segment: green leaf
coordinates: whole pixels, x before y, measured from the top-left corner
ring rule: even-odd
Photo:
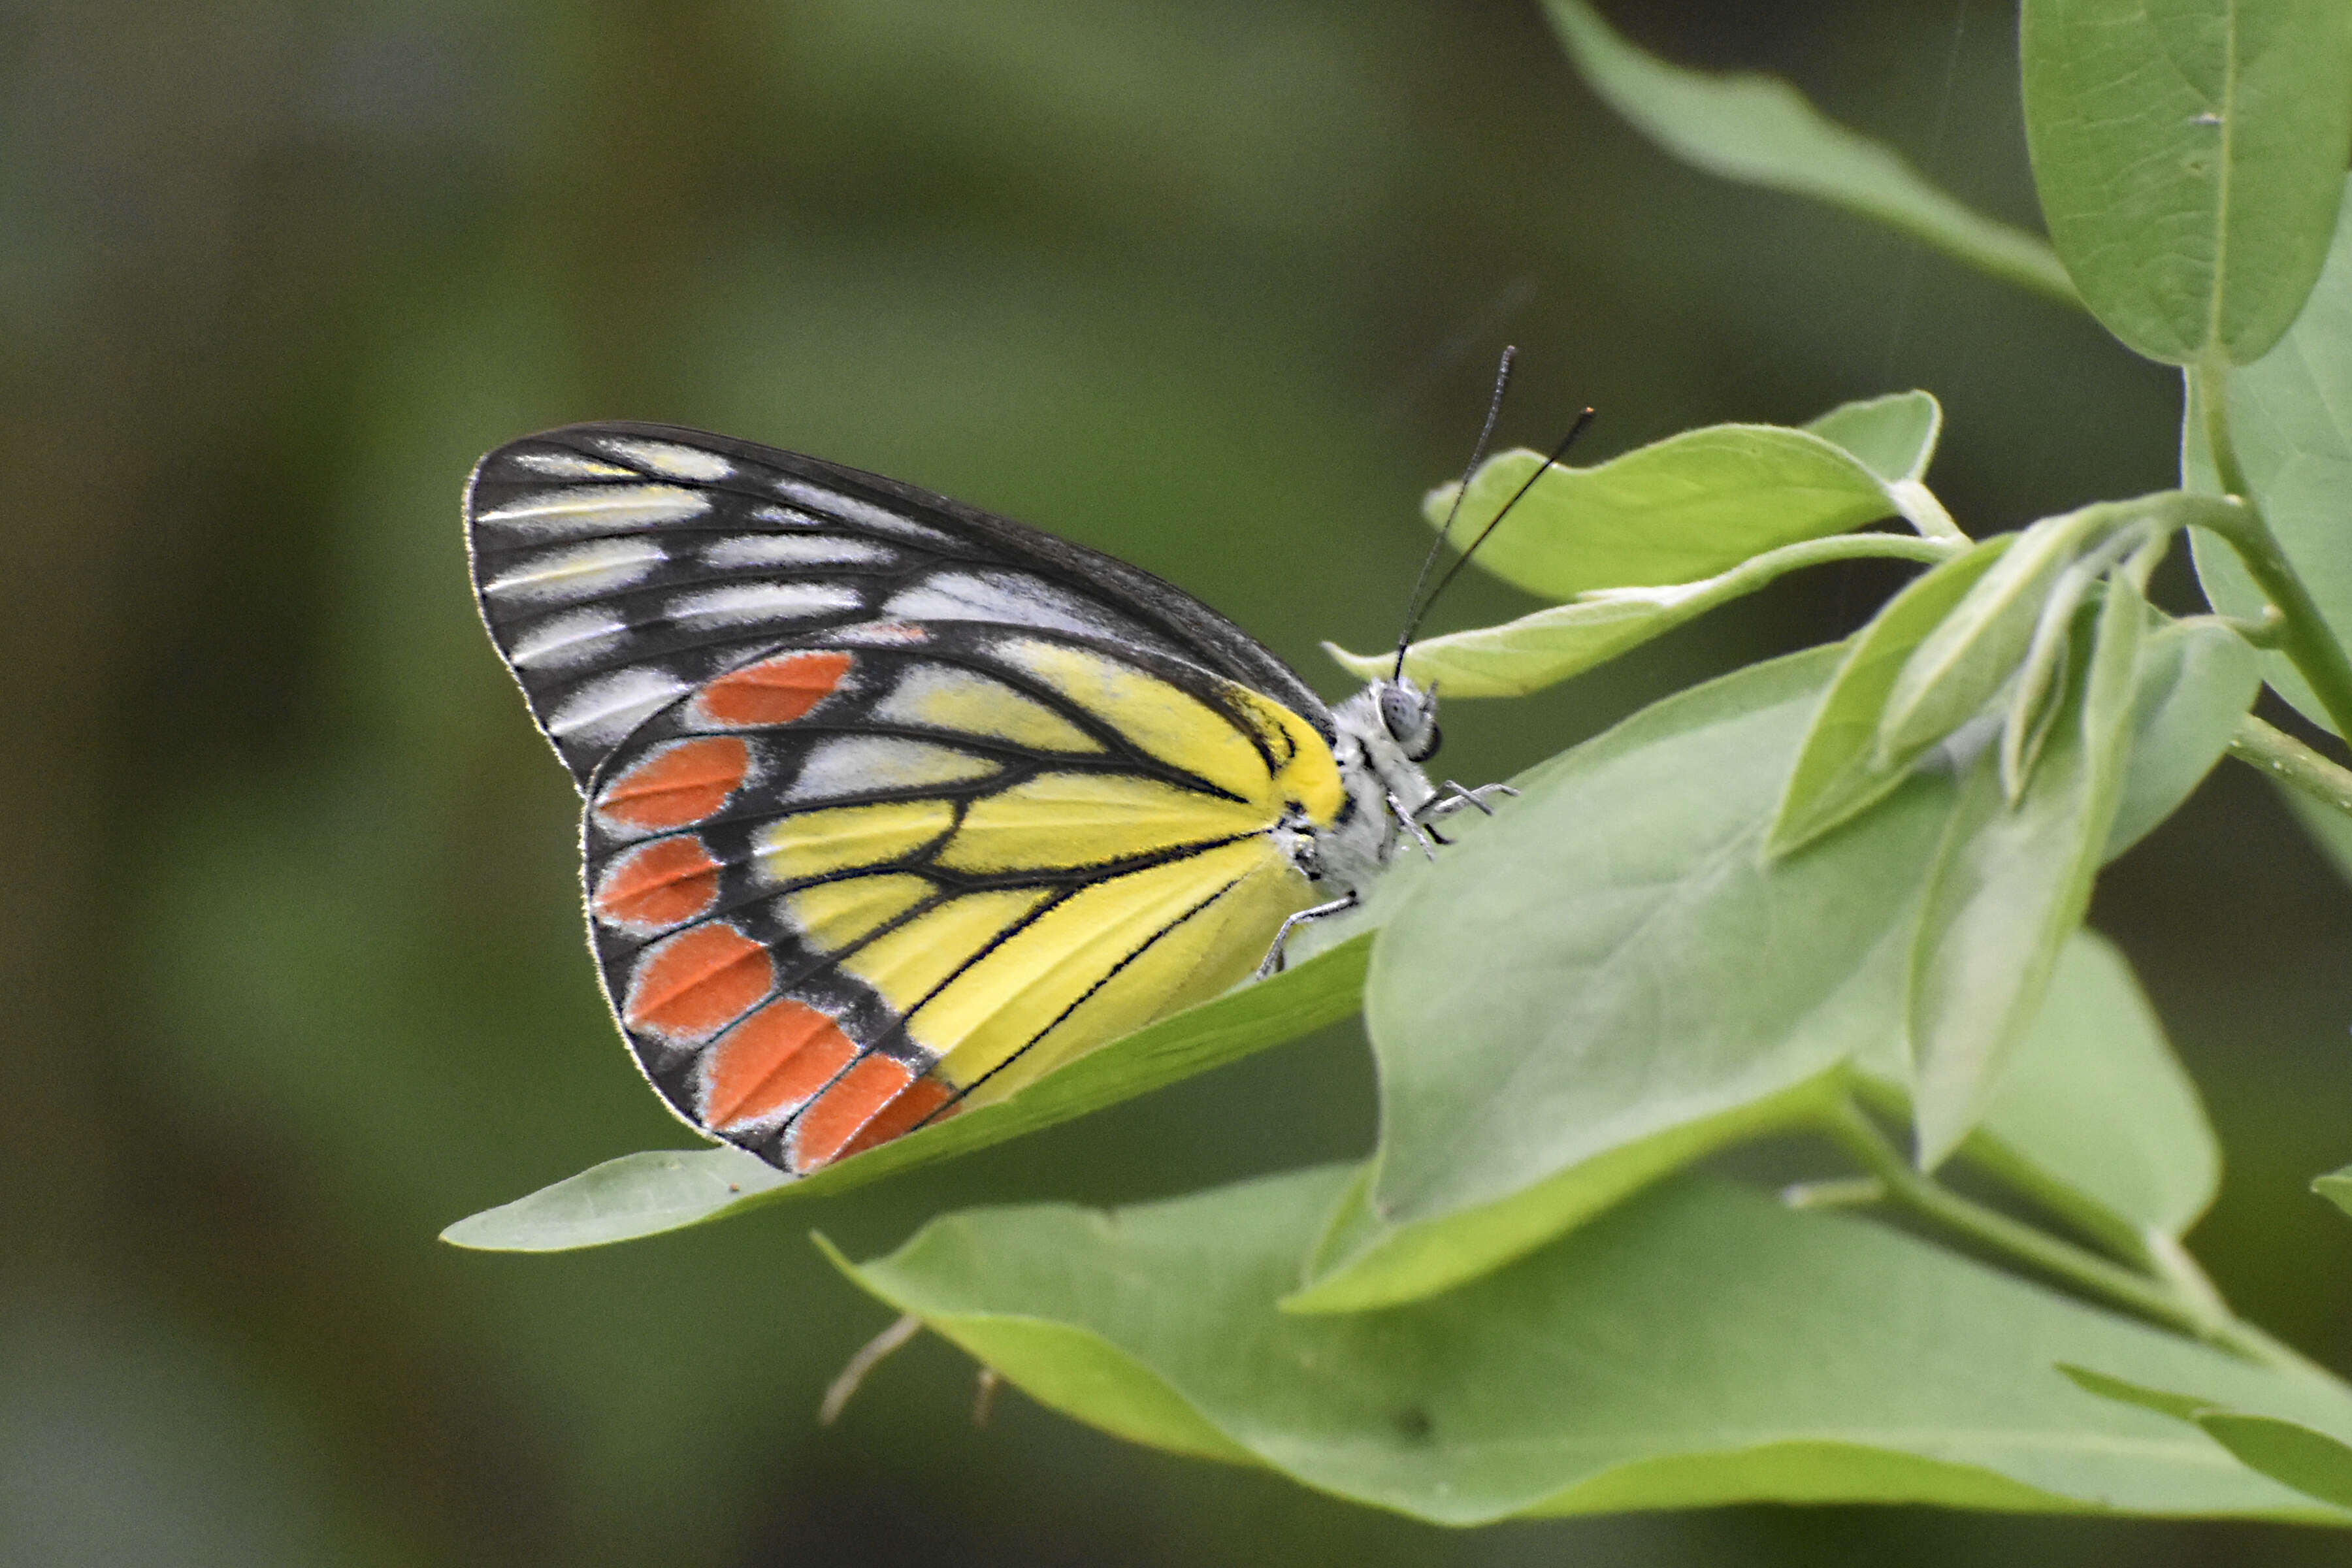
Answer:
[[[1864,1220],[1788,1210],[1759,1194],[1689,1177],[1668,1183],[1505,1270],[1444,1295],[1379,1313],[1301,1317],[1270,1304],[1354,1173],[1328,1167],[1111,1212],[1055,1205],[975,1211],[938,1218],[892,1255],[847,1270],[892,1309],[911,1313],[1047,1405],[1137,1442],[1249,1460],[1325,1492],[1440,1523],[1757,1500],[1924,1502],[1962,1507],[2343,1521],[2347,1516],[2221,1458],[2206,1437],[2145,1410],[2084,1396],[2049,1369],[2053,1359],[2109,1368],[2141,1384],[2210,1388],[2242,1410],[2352,1432],[2352,1392],[2252,1364],[2102,1312]]]
[[[1755,75],[1720,76],[1676,68],[1636,49],[1612,32],[1583,0],[1548,0],[1551,21],[1586,81],[1625,120],[1682,160],[1727,179],[1822,200],[1882,223],[1982,270],[2063,302],[2075,303],[2074,289],[2047,245],[2036,237],[1978,214],[1931,184],[1890,148],[1827,120],[1784,80]]]
[[[2219,1184],[2220,1152],[2193,1082],[2179,1061],[2126,959],[2107,940],[2084,929],[2068,939],[2038,1015],[2019,1042],[1980,1121],[1958,1153],[2095,1234],[2126,1256],[2145,1255],[2164,1237],[2179,1237],[2205,1212]],[[1857,1058],[1874,1100],[1908,1110],[1908,1070],[1898,1042]]]
[[[1368,1164],[1344,1194],[1300,1269],[1300,1287],[1278,1302],[1285,1311],[1340,1314],[1379,1309],[1435,1294],[1522,1255],[1576,1227],[1634,1193],[1718,1150],[1817,1122],[1831,1073],[1801,1080],[1787,1089],[1710,1114],[1699,1114],[1581,1161],[1501,1201],[1424,1220],[1392,1221],[1381,1215],[1374,1191],[1377,1164]]]
[[[2013,676],[2031,647],[2052,595],[2082,556],[2117,526],[2123,506],[2103,503],[2038,521],[2022,531],[1948,615],[1921,639],[1888,689],[1879,717],[1877,758],[1883,765],[1922,753],[1978,716]]]
[[[1803,428],[1849,451],[1889,486],[1920,480],[1932,459],[1941,430],[1942,412],[1935,397],[1921,390],[1846,403],[1808,422]]]
[[[1753,557],[1730,571],[1698,583],[1664,587],[1597,590],[1502,625],[1423,639],[1410,646],[1405,672],[1424,686],[1442,685],[1447,699],[1526,695],[1595,667],[1724,603],[1754,591],[1787,572],[1831,560],[1874,557],[1937,562],[1949,553],[1948,546],[1901,534],[1864,533],[1801,542]],[[1326,652],[1351,673],[1369,680],[1388,675],[1394,654],[1356,655],[1326,642]]]
[[[2200,1412],[2211,1406],[2208,1401],[2144,1386],[2106,1375],[2080,1365],[2061,1363],[2056,1370],[2086,1391],[2104,1398],[2137,1405],[2179,1420],[2192,1422]]]
[[[1988,1107],[2016,1042],[2038,1013],[2064,939],[2079,925],[2120,798],[2138,647],[2147,614],[2145,600],[2127,574],[2109,580],[2081,678],[2074,681],[2023,798],[2012,808],[2005,799],[1997,756],[1988,748],[1969,767],[1930,878],[1916,940],[1906,1011],[1914,1061],[1915,1122],[1921,1166],[1931,1169],[1957,1147]]]
[[[2352,1215],[2352,1165],[2316,1178],[2313,1184],[2313,1190],[2348,1214]]]
[[[1064,1066],[1009,1099],[951,1117],[797,1180],[731,1145],[690,1152],[657,1151],[625,1156],[450,1226],[441,1239],[475,1249],[546,1252],[607,1245],[726,1218],[773,1202],[842,1191],[911,1167],[967,1153],[1151,1091],[1348,1017],[1358,1009],[1370,942],[1361,934],[1275,975],[1169,1017]]]
[[[2263,356],[2295,318],[2318,273],[2334,226],[2352,139],[2352,7],[2328,0],[2024,0],[2021,30],[2025,114],[2033,169],[2052,237],[2084,301],[2116,336],[2147,357],[2180,364],[2215,352],[2240,364]]]
[[[2211,1401],[2139,1385],[2076,1365],[2062,1364],[2059,1370],[2088,1392],[2122,1403],[2137,1405],[2198,1426],[2251,1469],[2339,1509],[2352,1509],[2352,1447],[2336,1436],[2298,1421],[2229,1409]]]
[[[1437,864],[1397,868],[1394,913],[1376,942],[1365,1006],[1381,1076],[1382,1128],[1372,1209],[1381,1224],[1291,1305],[1318,1307],[1412,1299],[1488,1270],[1664,1167],[1743,1131],[1872,1037],[1897,1031],[1908,918],[1950,794],[1946,780],[1923,777],[1818,853],[1767,864],[1759,846],[1794,749],[1841,650],[1831,647],[1751,668],[1665,700],[1517,780],[1524,794],[1464,833]]]
[[[2222,1411],[2200,1413],[2196,1424],[2251,1468],[2338,1508],[2352,1509],[2352,1446],[2304,1425],[2271,1417]]]
[[[2148,635],[2143,643],[2131,721],[2132,736],[2123,791],[2102,859],[2113,860],[2162,822],[2187,799],[2220,759],[2258,690],[2262,672],[2261,655],[2229,627],[2207,617],[2173,622]]]
[[[1898,513],[1878,477],[1844,449],[1817,436],[1780,426],[1727,425],[1685,432],[1591,468],[1553,467],[1517,502],[1507,523],[1479,547],[1474,559],[1486,571],[1534,595],[1561,602],[1591,590],[1686,584],[1717,575],[1765,551],[1852,530]],[[1541,454],[1516,448],[1489,458],[1472,477],[1451,537],[1458,545],[1472,542],[1545,462]],[[1447,485],[1428,494],[1423,510],[1433,528],[1444,524],[1459,486]]]
[[[2352,639],[2352,530],[2343,526],[2345,497],[2352,492],[2352,202],[2340,214],[2326,268],[2294,326],[2267,355],[2229,376],[2229,420],[2245,479],[2270,528],[2339,639]],[[2250,618],[2260,616],[2267,602],[2226,542],[2200,531],[2191,536],[2200,579],[2212,605],[2225,614]],[[2182,487],[2210,494],[2219,492],[2205,449],[2202,416],[2192,395],[2184,414]],[[2334,729],[2324,710],[2284,655],[2265,656],[2265,679],[2313,723]]]
[[[2040,1011],[2026,1032],[1980,1123],[1987,1162],[2032,1170],[2036,1184],[2056,1184],[2085,1196],[2134,1226],[2179,1237],[2205,1213],[2219,1188],[2221,1155],[2194,1083],[2172,1050],[2159,1020],[2123,954],[2096,932],[2078,930],[2066,943]]]
[[[1767,853],[1786,856],[1854,816],[1901,785],[1926,746],[1880,759],[1877,737],[1888,697],[1916,649],[1937,630],[2021,536],[2006,533],[1983,542],[1922,575],[1895,595],[1853,642],[1806,734],[1768,837]]]

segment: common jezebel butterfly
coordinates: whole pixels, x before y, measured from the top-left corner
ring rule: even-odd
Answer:
[[[1195,599],[1129,563],[898,481],[742,441],[659,425],[598,422],[553,430],[499,447],[476,467],[465,500],[473,581],[486,626],[586,802],[582,840],[592,942],[607,997],[643,1072],[681,1119],[793,1173],[808,1172],[969,1105],[1001,1098],[1064,1061],[1275,965],[1293,923],[1350,906],[1406,837],[1486,792],[1433,788],[1418,764],[1436,749],[1435,698],[1399,674],[1330,709],[1276,655]]]

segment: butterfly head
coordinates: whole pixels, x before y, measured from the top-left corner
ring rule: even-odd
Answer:
[[[1398,677],[1375,682],[1370,689],[1381,727],[1408,761],[1421,763],[1435,754],[1443,742],[1436,718],[1437,696],[1434,686],[1423,689],[1407,678]]]

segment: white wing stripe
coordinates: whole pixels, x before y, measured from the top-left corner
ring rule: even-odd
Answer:
[[[686,683],[665,671],[650,668],[628,668],[583,687],[560,707],[546,723],[551,733],[567,740],[592,742],[616,740],[632,729],[641,719],[688,689]]]
[[[706,547],[702,560],[710,568],[723,570],[788,565],[813,566],[890,563],[898,560],[897,553],[878,544],[856,539],[784,535],[754,535],[720,540]]]
[[[716,452],[675,443],[641,438],[615,437],[604,439],[600,444],[608,451],[673,479],[706,481],[722,480],[735,472],[731,461]]]
[[[577,479],[633,478],[631,470],[568,452],[541,451],[516,453],[513,459],[518,465],[537,473],[554,478]]]
[[[800,480],[787,479],[776,480],[777,490],[800,504],[856,524],[939,546],[951,546],[953,542],[944,535],[887,509]]]
[[[707,495],[667,485],[578,488],[541,492],[478,516],[478,522],[540,533],[560,534],[677,521],[706,513],[712,504]]]
[[[861,735],[831,737],[814,747],[784,800],[801,802],[841,797],[878,790],[929,787],[987,777],[1002,771],[996,763],[950,747],[898,737]]]
[[[534,556],[484,584],[482,591],[488,597],[553,603],[582,598],[644,578],[665,561],[667,553],[659,543],[646,539],[618,538]]]
[[[601,652],[600,647],[626,633],[630,627],[617,616],[606,610],[591,609],[559,616],[537,626],[514,642],[509,658],[520,668],[558,668],[586,662]]]
[[[673,622],[689,621],[730,625],[776,619],[803,618],[859,608],[864,601],[855,589],[835,583],[755,583],[720,587],[682,596],[669,605],[667,614]]]

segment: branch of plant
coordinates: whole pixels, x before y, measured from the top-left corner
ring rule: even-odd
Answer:
[[[2338,732],[2352,737],[2352,662],[2268,525],[2252,492],[2237,454],[2228,417],[2228,365],[2221,357],[2209,355],[2191,367],[2206,443],[2216,476],[2229,500],[2227,510],[2212,510],[2189,520],[2228,542],[2283,621],[2276,644],[2306,680]]]
[[[1737,578],[1745,581],[1749,574],[1767,579],[1790,571],[1839,560],[1874,557],[1906,560],[1932,564],[1951,557],[1968,545],[1965,536],[1958,536],[1956,542],[1887,532],[1856,532],[1805,541],[1770,550],[1722,574],[1716,582]]]
[[[2339,812],[2352,816],[2352,769],[2347,769],[2305,742],[2249,713],[2242,717],[2228,745],[2231,753],[2294,789]]]
[[[1952,1192],[1912,1166],[1850,1094],[1840,1092],[1826,1102],[1819,1126],[1882,1185],[1888,1200],[1989,1251],[2095,1297],[2262,1364],[2300,1375],[2336,1381],[2331,1373],[2273,1337],[2235,1317],[2184,1253],[2154,1274],[2143,1274]]]
[[[1936,496],[1918,480],[1903,480],[1888,485],[1888,495],[1902,517],[1921,536],[1963,547],[1971,542]]]

